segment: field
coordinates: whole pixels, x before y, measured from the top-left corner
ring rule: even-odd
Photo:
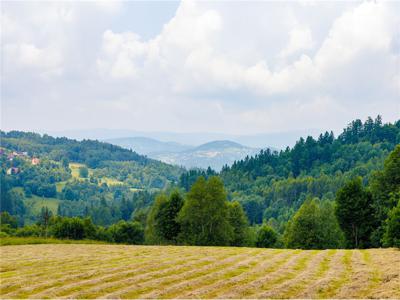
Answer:
[[[44,198],[34,195],[33,194],[31,198],[25,198],[24,203],[27,208],[30,209],[33,214],[38,215],[41,211],[42,207],[48,207],[50,211],[51,210],[54,215],[55,213],[56,215],[58,206],[61,200],[54,198]]]
[[[1,281],[1,298],[204,298],[372,298],[400,298],[400,254],[398,250],[392,249],[310,251],[248,248],[208,247],[140,246],[110,245],[54,244],[52,245],[25,245],[0,247],[1,255],[0,269]]]

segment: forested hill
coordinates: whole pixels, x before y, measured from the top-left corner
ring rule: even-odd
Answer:
[[[100,166],[102,161],[134,161],[144,165],[150,162],[147,157],[140,155],[133,151],[125,149],[121,147],[106,143],[93,140],[88,140],[78,141],[62,137],[55,138],[45,134],[43,136],[37,133],[16,131],[4,132],[0,131],[1,142],[1,146],[10,150],[27,152],[31,155],[40,156],[45,155],[54,160],[59,161],[66,159],[72,162],[84,163],[90,168],[96,168]]]
[[[362,176],[366,185],[374,172],[382,168],[384,160],[400,141],[400,121],[393,123],[383,124],[380,115],[374,120],[370,117],[364,122],[357,120],[350,123],[337,138],[332,132],[325,132],[316,139],[310,136],[305,139],[301,137],[293,148],[278,152],[263,149],[259,154],[236,162],[231,166],[225,166],[219,174],[228,190],[232,199],[239,200],[244,207],[249,218],[252,223],[261,223],[263,219],[283,225],[308,197],[318,197],[322,199],[334,199],[336,191],[348,180],[357,176]],[[195,170],[181,175],[181,186],[187,188],[198,175]],[[204,177],[208,174],[203,172]]]
[[[47,207],[55,214],[63,216],[82,216],[89,215],[97,224],[111,224],[121,219],[129,219],[136,208],[149,206],[153,198],[153,193],[159,191],[176,184],[183,169],[154,160],[148,158],[126,149],[102,142],[90,140],[78,141],[65,138],[56,138],[46,135],[16,131],[0,132],[1,142],[0,152],[1,210],[17,216],[21,222],[35,222],[42,207]]]

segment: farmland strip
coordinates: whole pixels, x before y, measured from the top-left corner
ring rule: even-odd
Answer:
[[[186,276],[184,281],[180,281],[176,284],[166,287],[161,290],[157,290],[140,296],[146,298],[164,298],[187,297],[191,292],[193,290],[197,291],[199,287],[206,289],[222,280],[226,280],[247,271],[251,268],[255,266],[258,261],[266,256],[272,259],[283,251],[277,250],[270,251],[260,250],[260,252],[255,256],[250,255],[247,259],[240,261],[233,265],[220,269],[213,269],[212,272],[203,273],[194,273],[195,276],[192,275]]]
[[[328,251],[318,251],[311,259],[309,262],[302,266],[295,268],[295,270],[284,277],[284,281],[282,283],[282,279],[276,279],[277,282],[281,282],[280,284],[271,286],[271,284],[269,285],[270,289],[268,291],[257,294],[253,297],[258,298],[289,298],[284,295],[297,290],[308,283],[313,280],[315,276],[319,271],[319,267],[329,254]]]
[[[242,261],[245,255],[249,255],[240,251],[239,253],[233,256],[229,256],[221,261],[219,260],[215,260],[211,263],[203,266],[198,269],[191,269],[183,270],[178,266],[176,269],[176,273],[169,274],[165,274],[153,280],[146,282],[146,284],[136,284],[135,288],[129,287],[110,294],[105,295],[104,297],[109,298],[114,298],[118,297],[125,298],[136,298],[140,296],[144,293],[148,292],[155,288],[159,288],[160,284],[165,283],[171,284],[184,278],[189,278],[192,276],[200,275],[201,276],[205,274],[210,272],[210,270],[217,271],[228,266],[234,265],[238,261]],[[255,253],[255,250],[251,251]]]

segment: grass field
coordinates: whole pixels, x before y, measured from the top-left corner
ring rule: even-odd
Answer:
[[[246,248],[150,246],[54,244],[52,245],[25,245],[0,247],[1,254],[0,271],[1,280],[0,291],[1,298],[246,298],[400,298],[400,251],[393,249],[350,250],[334,250],[312,251]]]
[[[53,214],[57,213],[58,206],[61,200],[60,200],[56,198],[44,198],[34,195],[33,194],[31,198],[25,198],[24,203],[26,207],[30,209],[32,213],[36,215],[40,213],[43,206],[44,207],[48,207],[50,211],[51,210]]]
[[[74,240],[62,239],[64,240],[51,238],[33,237],[5,237],[0,239],[0,246],[16,245],[37,244],[107,244],[106,242],[93,240]],[[1,254],[1,249],[0,252]]]

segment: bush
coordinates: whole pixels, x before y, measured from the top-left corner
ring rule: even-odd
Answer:
[[[117,243],[138,244],[143,244],[144,240],[144,232],[143,228],[140,223],[136,222],[131,222],[121,221],[109,227],[109,231],[113,241]]]
[[[5,233],[7,232],[0,231],[0,238],[4,238],[9,237],[9,234]]]
[[[27,226],[21,227],[23,228],[18,228],[16,232],[15,231],[15,236],[20,237],[30,237],[28,236],[38,237],[42,235],[42,231],[41,227],[35,224],[33,225]]]
[[[271,227],[267,225],[262,225],[257,232],[256,239],[256,246],[260,248],[271,248],[276,247],[278,239],[278,236],[276,232]]]
[[[58,218],[52,228],[53,233],[54,237],[62,239],[75,239],[79,240],[84,238],[85,236],[85,228],[83,220],[79,218],[75,217],[73,218]]]
[[[385,227],[384,225],[385,231],[383,237],[383,245],[386,247],[395,247],[400,248],[400,202],[399,200],[397,206],[393,208],[389,211],[387,220],[385,222]]]

